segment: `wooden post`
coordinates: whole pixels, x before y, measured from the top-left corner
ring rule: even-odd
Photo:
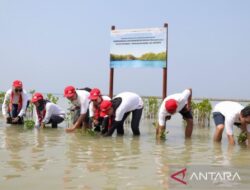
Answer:
[[[164,99],[167,95],[167,74],[168,60],[167,62],[168,58],[168,23],[165,23],[164,26],[166,29],[166,67],[163,68],[163,82],[162,95],[162,99]]]
[[[114,72],[114,68],[110,68],[109,84],[109,97],[112,98],[113,96],[113,86]],[[111,30],[115,30],[115,26],[113,26],[112,25]]]

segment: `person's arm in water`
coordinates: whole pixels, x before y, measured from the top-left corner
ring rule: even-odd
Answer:
[[[162,134],[165,132],[166,128],[167,127],[159,124],[158,125],[156,131],[156,138],[159,139],[160,139]]]
[[[250,132],[248,130],[247,132],[247,138],[248,140],[247,145],[249,149],[250,147]]]
[[[156,129],[156,138],[159,139],[161,138],[162,134],[164,134],[166,130],[166,121],[171,119],[171,116],[166,116],[164,119],[165,126],[164,123],[162,126],[162,122],[158,122],[158,125]]]
[[[230,145],[235,145],[235,143],[233,135],[227,135],[228,139]]]
[[[248,148],[250,148],[250,124],[246,124],[247,140],[246,145],[247,143]]]
[[[235,143],[233,133],[234,119],[228,118],[226,116],[225,121],[225,122],[224,126],[225,124],[225,128],[227,135],[229,144],[231,145],[235,145]]]
[[[191,110],[192,96],[192,89],[191,88],[187,89],[190,91],[190,95],[189,95],[187,103],[187,109],[188,111]]]
[[[84,120],[86,116],[86,112],[85,114],[81,114],[77,120],[74,125],[69,128],[66,128],[67,133],[68,132],[72,132],[76,129],[81,127]]]

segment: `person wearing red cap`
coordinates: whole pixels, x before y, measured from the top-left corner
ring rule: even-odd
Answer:
[[[113,133],[116,128],[117,130],[117,135],[123,135],[124,133],[124,128],[123,126],[126,119],[131,112],[132,112],[131,128],[134,135],[136,136],[140,135],[139,125],[143,109],[143,102],[140,96],[134,93],[130,92],[124,92],[119,94],[110,101],[106,100],[103,101],[100,105],[100,116],[104,118],[102,126],[102,133],[106,136],[112,136]]]
[[[27,92],[23,89],[23,85],[21,81],[19,80],[15,80],[12,85],[12,89],[10,89],[6,92],[2,106],[2,113],[6,120],[6,123],[11,124],[23,124],[23,117],[25,114],[29,103],[28,98]]]
[[[91,101],[89,107],[89,116],[91,121],[92,127],[94,130],[99,132],[102,129],[100,128],[103,120],[103,117],[100,117],[100,104],[101,104],[103,100],[111,100],[110,97],[102,95],[100,90],[98,88],[94,88],[90,91],[90,95],[89,98]]]
[[[64,90],[64,97],[66,97],[74,106],[74,108],[73,125],[65,130],[68,132],[71,132],[78,128],[82,127],[83,126],[87,128],[89,128],[89,105],[90,102],[89,97],[90,93],[86,90],[76,90],[75,87],[71,86],[67,86]]]
[[[183,118],[187,123],[186,129],[185,132],[185,137],[187,138],[191,137],[193,128],[193,118],[191,110],[192,90],[193,89],[187,89],[180,93],[171,95],[166,97],[163,101],[160,107],[158,115],[158,126],[156,129],[156,138],[160,138],[162,134],[164,134],[166,126],[166,121],[171,119],[171,116],[178,112],[183,116]]]
[[[35,93],[32,98],[31,102],[35,105],[36,111],[36,120],[35,124],[37,127],[44,128],[46,124],[51,124],[52,126],[52,128],[57,128],[58,124],[64,121],[65,116],[65,112],[57,105],[44,99],[42,94],[40,93]]]

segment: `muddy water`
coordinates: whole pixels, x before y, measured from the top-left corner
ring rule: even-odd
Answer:
[[[184,140],[184,133],[180,116],[170,121],[168,126],[169,132],[166,142],[156,142],[154,134],[155,132],[151,121],[144,120],[141,124],[141,136],[138,138],[133,137],[130,128],[126,126],[125,137],[117,137],[107,138],[86,136],[79,131],[75,133],[68,134],[64,132],[65,123],[59,129],[30,130],[24,129],[19,126],[9,126],[3,123],[2,117],[0,120],[0,190],[32,189],[41,190],[82,189],[192,189],[201,189],[195,186],[188,186],[182,185],[170,178],[170,175],[177,170],[187,167],[200,167],[205,168],[209,166],[214,166],[221,170],[229,167],[238,170],[241,180],[229,184],[226,182],[218,182],[213,184],[213,189],[227,189],[231,186],[235,189],[249,189],[250,185],[249,175],[250,177],[250,152],[246,147],[242,146],[228,147],[225,135],[221,145],[212,143],[212,137],[214,126],[205,129],[196,127],[194,131],[192,140]],[[209,189],[211,187],[205,186],[202,189]]]

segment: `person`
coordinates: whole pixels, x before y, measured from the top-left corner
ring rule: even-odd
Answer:
[[[132,111],[132,116],[131,127],[133,134],[133,135],[138,136],[140,135],[139,125],[143,109],[143,102],[140,96],[134,93],[130,92],[124,92],[119,94],[110,101],[108,100],[104,100],[100,105],[100,116],[105,118],[104,119],[102,125],[102,133],[106,136],[112,136],[113,132],[117,129],[117,135],[123,135],[124,133],[124,121]]]
[[[19,80],[15,80],[12,85],[12,89],[10,89],[6,92],[2,106],[2,113],[5,119],[6,119],[6,123],[11,124],[23,124],[23,118],[25,114],[29,103],[29,99],[27,93],[23,88],[23,83]]]
[[[236,102],[228,101],[224,101],[216,104],[212,112],[213,113],[213,117],[216,127],[216,129],[214,135],[214,141],[217,142],[221,142],[222,136],[225,127],[227,133],[228,141],[230,145],[234,145],[235,143],[233,135],[233,126],[235,125],[239,127],[242,131],[246,131],[247,129],[248,135],[248,143],[250,142],[249,138],[250,138],[250,110],[250,106],[246,106],[245,108],[240,104]]]
[[[47,100],[45,100],[42,94],[37,92],[37,93],[34,94],[31,101],[35,106],[36,110],[36,119],[35,126],[38,127],[43,128],[46,126],[44,125],[51,124],[52,126],[52,128],[57,128],[58,124],[64,121],[65,117],[65,111],[57,105]]]
[[[193,118],[191,110],[192,90],[191,88],[185,90],[181,93],[179,93],[167,96],[163,101],[160,107],[158,114],[158,125],[156,129],[156,135],[157,139],[160,139],[162,134],[164,134],[166,129],[166,121],[171,119],[171,116],[178,112],[182,115],[187,124],[185,131],[185,136],[186,138],[190,138],[192,134],[193,126]]]
[[[89,105],[90,101],[89,97],[90,93],[86,90],[76,90],[75,87],[71,86],[67,86],[64,90],[64,97],[66,97],[74,106],[75,107],[70,110],[73,111],[74,111],[73,121],[73,125],[65,130],[68,132],[72,132],[76,129],[82,127],[89,128],[89,115],[88,117],[89,111]]]
[[[103,117],[100,117],[100,105],[103,100],[111,100],[110,97],[102,95],[100,90],[98,88],[94,88],[90,91],[90,95],[89,98],[91,102],[90,101],[89,108],[89,115],[94,131],[98,131],[98,133],[101,129],[101,125],[103,120]]]

